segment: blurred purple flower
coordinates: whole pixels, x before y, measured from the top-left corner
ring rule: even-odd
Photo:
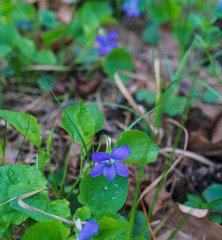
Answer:
[[[99,46],[99,55],[101,55],[101,56],[109,54],[113,48],[117,48],[118,46],[117,41],[116,43],[116,39],[118,35],[118,34],[117,30],[112,30],[106,35],[98,35],[96,38],[96,42]]]
[[[140,0],[128,0],[130,1],[123,2],[121,6],[122,10],[125,11],[127,17],[130,17],[128,18],[133,17],[137,18],[139,17],[141,13],[138,5],[139,5]]]
[[[15,27],[19,29],[22,29],[23,27],[23,23],[19,21],[15,23]]]
[[[222,0],[218,0],[218,9],[221,13],[222,11]]]
[[[121,163],[120,164],[119,160],[125,160],[130,154],[130,147],[128,146],[121,146],[119,147],[114,149],[111,155],[107,153],[103,152],[97,152],[93,154],[92,155],[92,161],[96,163],[101,162],[93,168],[90,174],[91,177],[98,177],[102,172],[104,176],[110,181],[114,180],[116,173],[120,175],[120,176],[127,177],[129,176],[129,172],[127,168]]]
[[[31,25],[29,20],[25,20],[24,23],[24,27],[25,25],[26,30],[31,30]]]
[[[22,29],[31,30],[31,25],[29,20],[24,20],[26,21],[21,22],[23,21],[19,21],[15,23],[15,27],[19,29]]]
[[[92,220],[92,221],[87,222],[83,227],[79,234],[78,239],[81,240],[89,240],[95,235],[99,233],[99,228],[98,224],[96,220]]]

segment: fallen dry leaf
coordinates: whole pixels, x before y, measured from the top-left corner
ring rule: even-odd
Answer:
[[[217,142],[222,142],[222,116],[221,114],[220,118],[219,118],[214,126],[213,130],[212,135],[211,143],[214,144],[219,143]]]
[[[175,210],[173,215],[168,221],[166,225],[161,230],[159,234],[156,239],[159,240],[166,240],[172,233],[178,225],[184,218],[186,216],[187,212],[190,212],[190,215],[186,221],[182,226],[173,239],[176,240],[204,240],[202,239],[209,240],[221,240],[222,232],[222,226],[208,220],[208,213],[207,215],[208,210],[198,209],[191,208],[180,204],[177,204],[171,207],[176,209]]]
[[[171,199],[171,193],[168,192],[163,189],[162,189],[159,194],[158,199],[153,210],[152,215],[153,216],[155,216],[159,211],[163,209],[167,201]],[[156,191],[156,188],[153,188],[149,193],[145,195],[144,200],[144,202],[148,204],[149,208],[151,206],[153,199],[154,196]]]

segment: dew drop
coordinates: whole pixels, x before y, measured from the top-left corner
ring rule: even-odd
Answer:
[[[118,184],[114,184],[115,187],[118,188]]]
[[[33,179],[32,182],[33,184],[37,183],[37,179]]]
[[[104,203],[106,206],[108,202],[106,201]]]
[[[114,198],[116,197],[112,197],[112,200],[116,199]]]
[[[108,186],[106,186],[105,185],[104,190],[108,190]]]

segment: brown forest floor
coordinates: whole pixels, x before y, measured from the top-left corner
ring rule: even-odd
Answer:
[[[160,235],[157,239],[166,239],[169,234],[178,223],[179,215],[172,217],[172,206],[174,202],[184,202],[188,193],[201,193],[205,188],[213,183],[222,183],[222,102],[218,101],[213,104],[202,103],[197,101],[192,106],[187,119],[184,132],[188,134],[188,140],[183,133],[180,143],[175,155],[175,159],[178,163],[169,174],[161,192],[153,213],[152,223],[153,228],[164,218],[169,228],[156,229],[155,233]],[[51,155],[52,159],[51,165],[54,172],[58,172],[59,165],[64,166],[65,161],[71,141],[68,135],[60,126],[62,111],[51,94],[43,91],[35,84],[31,86],[26,83],[30,80],[24,77],[20,85],[16,79],[11,78],[4,82],[4,109],[31,114],[36,117],[41,128],[41,135],[46,139],[53,125],[55,130]],[[100,71],[89,82],[81,73],[76,71],[55,73],[56,83],[53,89],[57,96],[62,95],[67,96],[72,84],[71,77],[76,79],[74,90],[70,98],[64,97],[62,101],[63,106],[67,106],[83,99],[87,103],[97,102],[106,119],[103,130],[95,137],[96,144],[103,133],[112,137],[114,143],[121,133],[131,123],[136,119],[134,115],[122,110],[112,107],[104,107],[99,103],[104,102],[124,104],[131,107],[131,103],[126,100],[117,86]],[[144,87],[153,91],[155,87],[152,60],[152,48],[141,41],[141,32],[145,22],[140,19],[122,19],[118,27],[120,35],[118,40],[121,46],[133,54],[136,77],[127,84],[128,93],[133,96],[135,91]],[[172,144],[177,130],[180,117],[172,119],[164,115],[159,133],[155,138],[155,142],[162,148],[156,162],[146,166],[141,186],[141,191],[144,195],[145,209],[150,206],[156,187],[153,183],[162,173],[172,148]],[[164,26],[161,31],[162,40],[160,45],[155,48],[156,69],[160,78],[165,76],[166,63],[163,57],[163,50],[169,55],[173,69],[177,69],[178,61],[178,47],[168,30],[168,26]],[[199,239],[199,235],[203,229],[211,227],[212,231],[219,231],[215,225],[210,225],[205,218],[199,219],[193,217],[187,225],[185,224],[180,233],[175,239],[190,239],[190,231],[195,233],[195,239]],[[14,163],[23,138],[15,129],[8,125],[6,155],[7,164]],[[68,182],[70,183],[77,178],[80,161],[80,147],[77,142],[73,148],[71,153],[68,171]],[[37,150],[26,140],[17,163],[33,164],[36,158]],[[136,176],[136,166],[129,165],[130,172],[129,183],[129,192],[125,209],[130,209],[135,188]],[[39,4],[57,10],[59,15],[63,7],[57,5],[54,0],[51,5],[46,1],[39,0]],[[188,80],[183,82],[181,94],[186,94],[190,84]],[[180,149],[184,149],[184,144],[188,145],[187,150],[180,160],[177,159],[182,155]],[[4,122],[0,119],[0,132],[3,136]],[[200,68],[200,75],[207,78],[207,72]],[[212,81],[211,86],[221,91],[220,87]],[[145,112],[144,106],[137,103],[140,110]],[[153,121],[152,114],[148,120]],[[139,209],[143,210],[140,204]],[[106,147],[104,142],[102,147]],[[150,185],[154,186],[148,189]]]

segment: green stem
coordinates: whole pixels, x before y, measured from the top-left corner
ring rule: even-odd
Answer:
[[[71,189],[69,193],[67,194],[66,199],[68,200],[76,186],[77,186],[81,179],[82,178],[78,178]]]
[[[8,229],[7,228],[6,232],[5,232],[8,239],[8,240],[12,240],[11,235]]]
[[[30,122],[31,121],[29,121],[25,134],[21,145],[19,149],[19,151],[16,158],[15,163],[16,164],[18,160],[18,158],[20,154],[25,141],[29,126]]]
[[[136,215],[137,208],[137,204],[139,193],[140,186],[144,170],[144,166],[146,165],[141,164],[139,170],[137,183],[134,196],[132,208],[130,215],[129,225],[128,226],[126,240],[130,240],[131,238],[134,226],[135,219]]]
[[[152,214],[152,212],[156,203],[160,192],[162,188],[168,173],[168,171],[170,167],[173,160],[173,155],[174,157],[175,150],[179,142],[182,132],[182,127],[184,126],[191,103],[194,87],[194,85],[191,86],[189,94],[187,101],[182,118],[181,122],[180,127],[178,130],[175,141],[173,146],[173,150],[170,155],[169,160],[168,158],[167,164],[164,170],[163,175],[157,189],[155,194],[148,214],[147,219],[144,224],[140,237],[141,237],[141,239],[144,234],[147,226],[147,222],[148,222]]]
[[[4,154],[5,155],[6,144],[6,140],[7,128],[7,121],[5,121],[5,125],[4,134],[3,146]]]
[[[63,176],[60,190],[60,195],[63,189],[64,184],[67,172],[68,165],[71,152],[72,148],[74,144],[75,143],[72,143],[69,149],[69,152],[68,152],[65,164],[65,168]]]
[[[3,147],[1,141],[0,142],[0,149],[2,156],[2,166],[5,166],[6,164],[5,155]]]
[[[2,76],[2,72],[0,68],[0,107],[3,106],[3,101],[4,103],[3,96],[3,85]]]
[[[47,161],[48,170],[49,168],[50,175],[52,179],[54,187],[56,192],[58,192],[58,190],[57,186],[53,172],[49,163]]]
[[[216,67],[211,54],[208,47],[207,49],[206,47],[206,53],[212,67],[212,71],[214,72],[212,72],[215,79],[217,80],[218,84],[222,85],[222,83],[218,77],[216,71]]]

